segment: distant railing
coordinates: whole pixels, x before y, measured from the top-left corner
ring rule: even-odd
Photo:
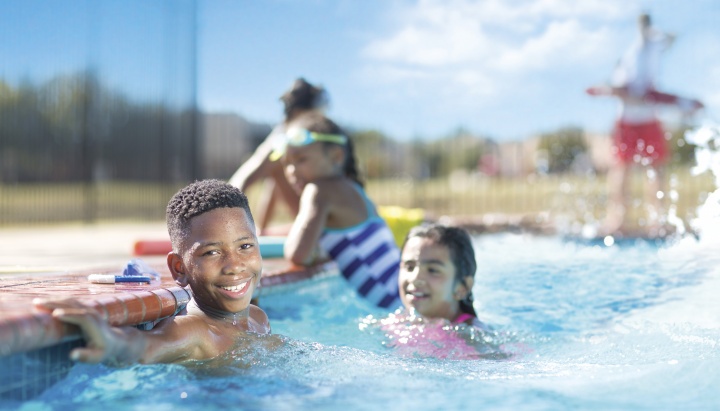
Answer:
[[[394,205],[409,208],[422,208],[431,216],[477,217],[497,215],[514,216],[529,216],[549,214],[568,223],[588,223],[600,220],[604,215],[607,198],[605,176],[578,176],[570,174],[530,175],[523,177],[488,177],[479,175],[462,177],[425,179],[394,179],[372,180],[367,183],[368,193],[378,205]],[[93,223],[107,221],[163,221],[167,202],[174,192],[190,180],[167,183],[156,183],[105,181],[90,184],[66,182],[21,184],[0,184],[0,226],[76,222]],[[669,189],[674,194],[668,195],[667,205],[675,208],[678,216],[690,220],[694,218],[697,210],[709,193],[715,190],[713,179],[710,175],[693,176],[687,168],[669,170]],[[629,212],[637,220],[646,215],[643,176],[639,169],[630,181],[631,199]],[[253,209],[259,196],[257,187],[248,192]],[[280,221],[289,221],[289,216],[280,214]]]

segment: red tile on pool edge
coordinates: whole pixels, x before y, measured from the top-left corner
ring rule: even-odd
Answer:
[[[99,304],[105,308],[108,314],[107,320],[110,325],[116,326],[125,324],[128,315],[125,303],[114,296],[104,296],[95,300]]]
[[[174,294],[170,290],[166,289],[158,289],[150,291],[158,297],[161,305],[161,311],[158,318],[162,318],[170,316],[174,314],[176,310],[177,304],[177,300]]]
[[[14,329],[15,338],[13,343],[10,348],[11,352],[26,351],[42,347],[53,343],[56,341],[45,341],[45,331],[41,322],[29,315],[24,317],[15,317],[12,321],[12,325]]]
[[[43,331],[42,339],[38,336],[37,346],[45,347],[56,344],[69,337],[80,338],[82,334],[79,328],[75,325],[63,323],[63,322],[54,318],[48,313],[38,313],[32,316]]]
[[[138,297],[142,299],[145,308],[145,312],[144,316],[140,322],[145,322],[154,321],[161,318],[162,306],[160,298],[152,292],[145,291],[135,293]]]
[[[125,293],[117,296],[118,300],[122,301],[126,310],[126,316],[123,325],[134,325],[143,322],[143,318],[145,317],[145,305],[141,298],[133,293]]]

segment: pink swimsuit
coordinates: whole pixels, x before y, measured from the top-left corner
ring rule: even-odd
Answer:
[[[461,313],[453,322],[453,324],[457,324],[464,323],[468,320],[473,319],[473,320],[477,319],[473,316],[467,313]]]
[[[465,321],[474,317],[468,314],[461,314],[452,324],[445,320],[438,320],[410,322],[405,318],[398,318],[392,315],[386,320],[381,323],[381,327],[388,337],[387,346],[394,348],[397,353],[406,357],[432,357],[441,359],[465,360],[482,358],[479,352],[464,339],[460,335],[456,327]]]

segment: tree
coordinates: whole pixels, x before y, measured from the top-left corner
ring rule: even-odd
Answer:
[[[538,150],[546,153],[548,164],[548,172],[553,173],[567,172],[575,160],[582,154],[586,154],[587,150],[587,146],[582,129],[575,127],[566,127],[560,129],[555,132],[541,135]]]

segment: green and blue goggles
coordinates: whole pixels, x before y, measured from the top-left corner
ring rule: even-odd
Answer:
[[[347,136],[340,134],[330,134],[314,132],[301,128],[292,128],[286,133],[285,137],[277,147],[275,147],[269,157],[272,162],[280,159],[285,153],[287,145],[298,147],[308,145],[317,142],[327,142],[342,145],[347,145]]]

